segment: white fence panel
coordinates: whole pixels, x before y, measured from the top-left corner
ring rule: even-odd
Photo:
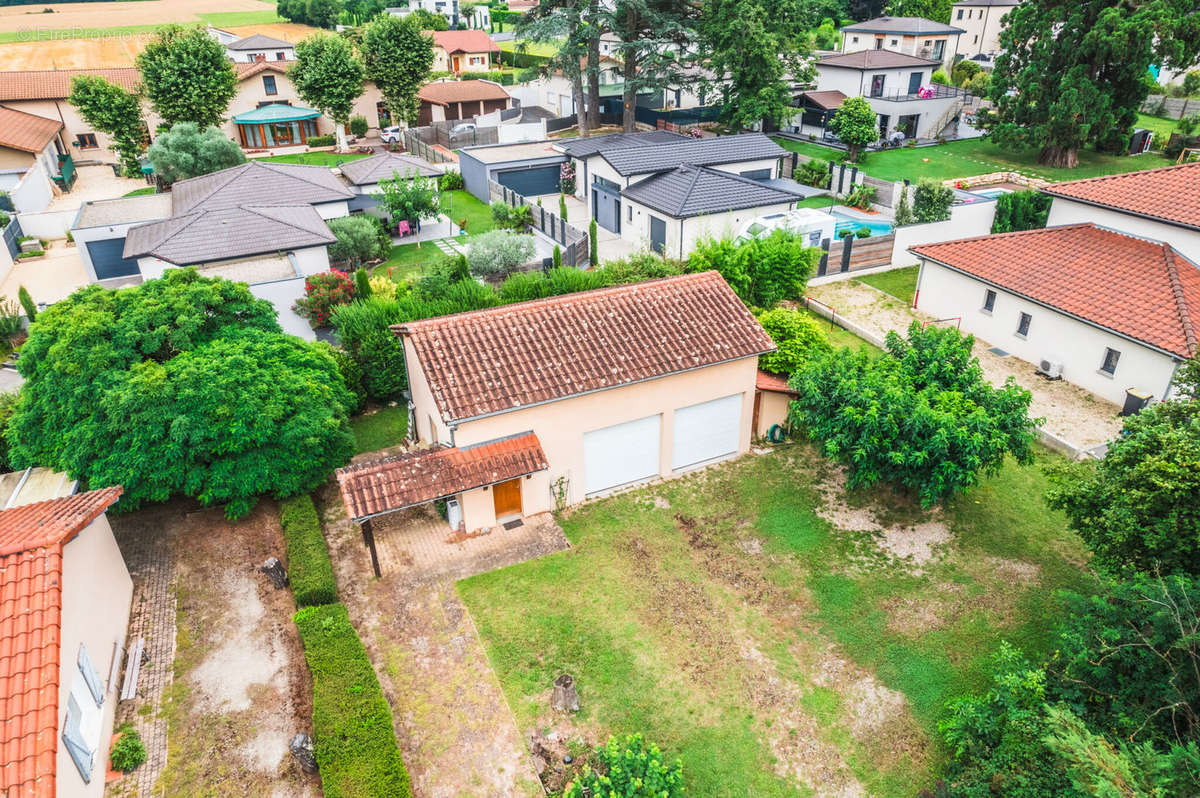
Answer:
[[[78,212],[77,208],[68,210],[34,213],[22,213],[18,214],[23,234],[44,239],[58,239],[65,238]]]
[[[43,211],[54,197],[51,182],[39,160],[32,165],[17,185],[9,193],[15,210],[19,213],[26,212],[35,213]]]
[[[962,205],[952,206],[950,220],[911,225],[895,228],[891,263],[895,266],[914,265],[918,263],[917,257],[907,251],[909,247],[967,238],[989,234],[994,219],[996,204],[993,200]]]
[[[543,139],[543,124],[540,122],[529,123],[506,124],[498,127],[499,143],[504,144],[516,143],[528,141],[539,141]]]

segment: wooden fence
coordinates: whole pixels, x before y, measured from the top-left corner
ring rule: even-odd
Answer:
[[[534,227],[557,243],[562,247],[562,264],[583,267],[589,264],[589,237],[587,233],[574,227],[556,214],[528,201],[523,195],[494,181],[488,180],[490,201],[501,201],[513,207],[525,205],[530,208]]]
[[[817,276],[841,272],[850,272],[890,264],[895,234],[889,234],[862,239],[848,237],[829,244],[827,254],[823,255],[818,266]]]
[[[405,150],[411,154],[431,163],[457,163],[456,159],[441,149],[427,142],[420,137],[417,132],[421,128],[412,128],[402,131],[402,137]]]

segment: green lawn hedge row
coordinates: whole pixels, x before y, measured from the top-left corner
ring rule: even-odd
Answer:
[[[281,521],[287,546],[287,565],[290,582],[297,605],[303,607],[335,603],[338,599],[332,564],[315,507],[310,496],[302,495],[281,501]]]
[[[399,752],[393,729],[391,713],[366,652],[349,620],[345,606],[340,603],[302,608],[294,616],[313,678],[313,722],[315,751],[325,798],[412,798],[410,781]]]

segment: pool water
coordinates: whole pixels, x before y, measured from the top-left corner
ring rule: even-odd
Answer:
[[[1001,188],[984,188],[986,189],[975,190],[971,192],[977,195],[990,198],[996,198],[1005,194],[1011,193],[1011,189]]]
[[[881,221],[860,219],[835,211],[827,211],[836,218],[835,235],[839,236],[844,230],[856,231],[863,227],[869,228],[873,236],[885,235],[890,233],[894,227],[889,223]]]

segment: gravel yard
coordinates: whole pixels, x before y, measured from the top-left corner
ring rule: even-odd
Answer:
[[[974,350],[987,378],[994,384],[1000,385],[1010,376],[1033,393],[1031,415],[1044,418],[1046,430],[1078,447],[1087,448],[1101,444],[1115,437],[1123,426],[1116,406],[1068,382],[1047,380],[1036,374],[1034,365],[1015,357],[998,357],[988,351],[990,343],[977,339]],[[906,303],[856,280],[848,280],[809,287],[809,295],[834,308],[838,314],[882,337],[891,329],[903,333],[913,320],[928,320],[927,316],[908,307]]]

